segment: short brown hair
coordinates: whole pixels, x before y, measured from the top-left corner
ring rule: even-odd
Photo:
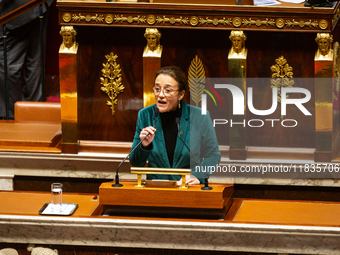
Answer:
[[[160,74],[168,75],[177,81],[179,86],[179,91],[187,91],[187,79],[185,74],[183,70],[176,66],[165,66],[167,67],[163,67],[156,73],[155,77],[155,81]]]

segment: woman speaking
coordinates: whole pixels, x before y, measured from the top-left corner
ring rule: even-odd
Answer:
[[[171,168],[192,168],[192,175],[186,177],[186,184],[191,185],[203,183],[203,179],[209,166],[216,166],[219,162],[221,157],[215,133],[209,113],[202,115],[200,108],[189,105],[182,101],[187,89],[187,79],[185,74],[179,67],[171,66],[162,68],[155,74],[154,95],[156,100],[156,104],[145,108],[139,111],[135,135],[132,149],[149,133],[139,147],[130,155],[129,159],[132,165],[136,167],[143,167],[148,160],[148,167]],[[155,179],[180,180],[181,175],[148,174],[146,179]],[[179,134],[195,156],[196,157],[192,157],[189,151],[180,139]],[[159,109],[159,115],[155,114]]]

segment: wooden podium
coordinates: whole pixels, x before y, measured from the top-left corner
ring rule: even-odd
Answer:
[[[99,188],[99,206],[96,211],[102,211],[101,216],[127,216],[150,217],[173,218],[191,218],[214,219],[219,219],[224,218],[232,202],[231,196],[233,192],[233,184],[220,185],[214,184],[210,185],[214,189],[207,191],[201,189],[202,185],[197,185],[191,186],[187,189],[173,188],[135,187],[136,182],[121,182],[124,187],[111,187],[112,183],[103,183]]]

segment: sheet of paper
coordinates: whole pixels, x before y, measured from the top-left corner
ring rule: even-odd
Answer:
[[[60,211],[53,210],[52,204],[50,203],[41,214],[44,215],[68,215],[72,214],[75,209],[76,209],[77,205],[78,204],[67,203],[63,203]]]
[[[277,5],[281,4],[280,2],[273,0],[254,0],[254,5],[259,6],[259,5],[263,6],[272,5]]]
[[[303,0],[280,0],[281,2],[292,3],[298,4],[306,2]]]

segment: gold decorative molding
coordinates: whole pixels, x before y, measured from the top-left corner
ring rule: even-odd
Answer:
[[[233,19],[232,23],[234,26],[235,27],[240,27],[242,23],[242,20],[239,18],[237,17]]]
[[[72,15],[72,21],[77,22],[83,21],[84,20],[88,23],[92,21],[96,21],[94,22],[99,23],[97,22],[102,23],[104,22],[104,17],[103,15],[99,15],[97,14],[94,16],[87,15],[85,16],[81,15],[81,12],[79,15],[75,14]]]
[[[115,15],[115,16],[114,20],[116,24],[117,23],[121,22],[119,23],[128,22],[130,24],[135,23],[133,22],[137,22],[138,24],[142,23],[146,23],[146,19],[145,16],[140,16],[134,17],[130,16],[126,17],[122,15],[118,16],[120,15]]]
[[[147,23],[150,25],[154,25],[156,21],[156,19],[154,15],[149,15],[147,18]]]
[[[70,13],[64,13],[62,17],[63,21],[67,22],[66,23],[70,22],[72,18]]]
[[[292,21],[288,20],[285,21],[285,25],[288,27],[292,27],[294,28],[295,26],[299,26],[300,28],[309,27],[314,27],[314,28],[319,26],[319,25],[318,21],[314,21],[313,23],[310,19],[308,22],[302,20],[298,21],[294,21],[296,20],[294,18]]]
[[[189,19],[188,17],[184,18],[181,17],[181,16],[178,18],[173,17],[169,18],[168,18],[164,15],[163,17],[157,16],[156,21],[158,24],[161,23],[165,24],[166,23],[171,23],[169,24],[173,25],[177,23],[182,24],[189,24]]]
[[[205,85],[205,77],[206,79],[204,67],[202,61],[198,58],[197,54],[194,59],[191,62],[188,73],[188,82],[190,93],[191,98],[193,102],[195,102],[196,106],[199,106],[198,105],[201,100],[201,95],[203,94],[203,90],[200,88],[205,88],[204,83]]]
[[[281,88],[284,87],[293,87],[294,81],[289,79],[289,78],[293,78],[293,68],[288,64],[286,59],[282,56],[275,60],[276,64],[270,67],[272,72],[273,72],[271,82],[271,88],[276,87],[278,90],[278,102],[281,102]],[[288,99],[288,94],[287,97]]]
[[[321,20],[319,23],[319,27],[324,30],[327,29],[328,25],[328,22],[325,20]]]
[[[329,29],[329,24],[330,22],[324,19],[318,20],[301,20],[277,18],[277,19],[269,17],[264,18],[258,17],[243,18],[239,17],[212,17],[206,16],[202,17],[194,15],[194,16],[183,17],[181,16],[177,17],[164,15],[160,16],[149,15],[145,16],[140,16],[126,15],[122,14],[113,16],[112,14],[103,15],[95,14],[94,16],[77,14],[71,14],[67,12],[61,15],[64,22],[68,23],[72,21],[78,23],[85,20],[88,23],[92,22],[101,23],[105,22],[109,25],[113,23],[127,24],[146,24],[152,26],[156,24],[163,25],[170,25],[193,26],[191,27],[200,26],[206,26],[211,25],[218,27],[230,26],[231,28],[250,27],[256,28],[269,27],[284,29],[284,28],[295,29],[299,28],[304,29],[311,28],[324,30]],[[338,9],[332,20],[333,27],[340,15],[340,9]]]
[[[114,19],[112,15],[110,14],[109,14],[105,17],[105,21],[108,25],[109,24],[113,23]]]
[[[281,18],[278,18],[275,23],[277,27],[281,29],[282,28],[285,26],[285,20]]]
[[[120,66],[121,65],[117,64],[116,59],[119,57],[112,52],[108,55],[105,55],[107,62],[103,64],[103,68],[101,71],[103,76],[100,79],[102,87],[101,88],[102,91],[107,94],[110,100],[107,101],[106,105],[110,106],[112,113],[113,116],[115,112],[114,107],[114,105],[117,104],[117,96],[124,91],[125,87],[122,83],[121,71]]]
[[[190,25],[193,26],[197,26],[199,22],[199,18],[196,16],[192,16],[189,20]]]
[[[244,19],[242,22],[243,26],[247,26],[256,25],[258,27],[263,26],[261,25],[268,26],[274,26],[275,24],[275,23],[274,19],[270,19],[270,21],[267,17],[265,20],[256,19],[258,20],[252,20],[250,17],[249,20]]]
[[[232,25],[232,21],[231,18],[225,19],[227,18],[219,19],[215,19],[217,18],[213,19],[205,18],[206,19],[200,18],[199,21],[200,24],[203,25],[213,24],[215,26],[220,25],[220,24],[225,26],[226,25],[230,25],[228,26]]]
[[[340,90],[340,50],[339,43],[337,42],[335,42],[333,47],[334,61],[334,84],[333,97],[333,101],[336,101],[338,98]]]
[[[335,14],[332,19],[332,24],[333,28],[334,26],[336,23],[336,22],[338,19],[340,15],[340,8],[338,8]]]

